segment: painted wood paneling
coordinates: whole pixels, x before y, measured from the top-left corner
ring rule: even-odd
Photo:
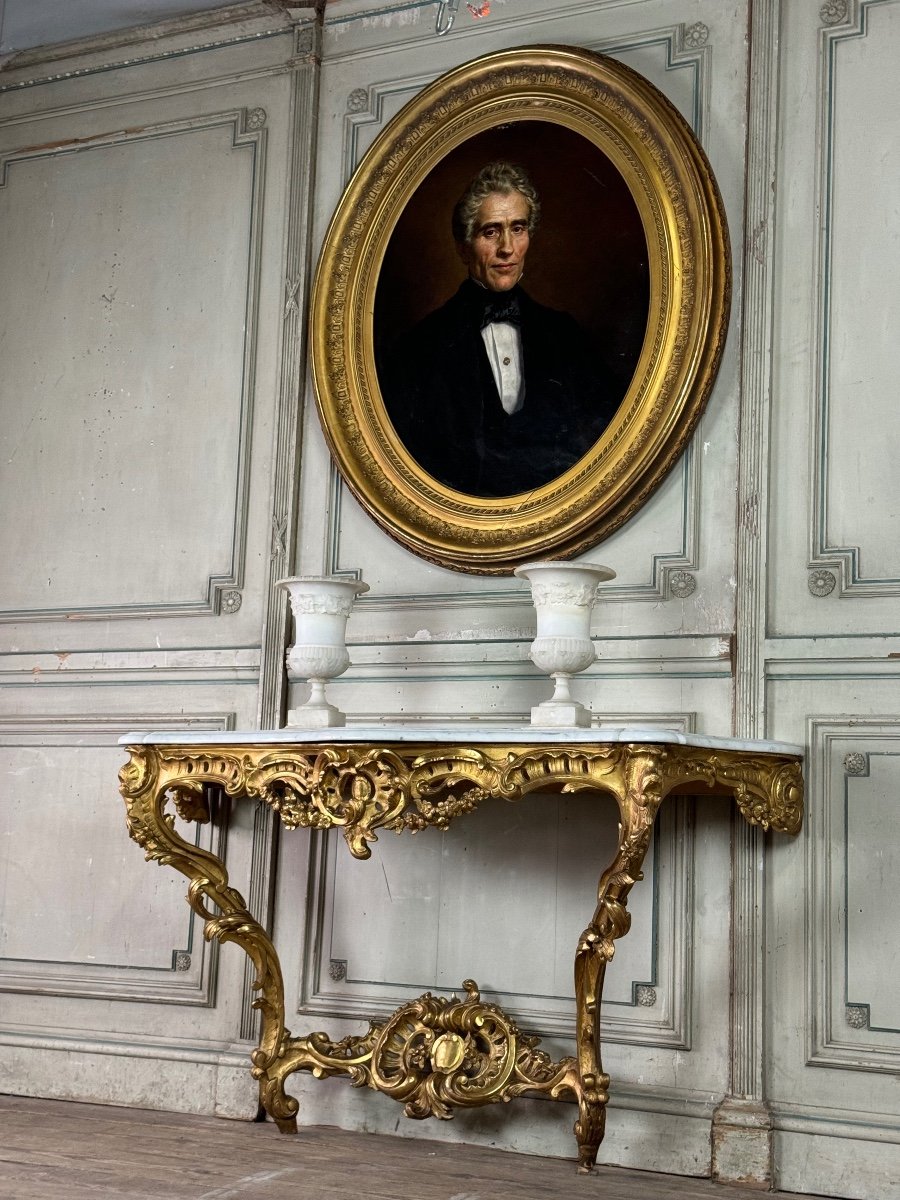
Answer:
[[[313,258],[349,173],[400,106],[445,70],[490,51],[532,42],[573,43],[614,55],[662,88],[700,136],[723,191],[734,251],[735,310],[719,378],[690,449],[646,507],[591,555],[618,570],[594,615],[599,661],[574,684],[596,715],[806,742],[810,814],[799,840],[753,836],[718,798],[672,802],[663,813],[644,881],[632,892],[633,929],[611,964],[602,1020],[613,1090],[606,1161],[876,1200],[892,1200],[900,1186],[900,1121],[895,1084],[900,1023],[892,980],[898,727],[894,442],[896,195],[894,82],[900,0],[576,0],[499,4],[477,21],[462,6],[451,34],[434,37],[435,4],[334,0],[321,26],[254,2],[239,10],[6,64],[0,79],[0,250],[9,286],[0,297],[3,525],[0,666],[0,752],[3,768],[0,1070],[8,1090],[251,1117],[256,1104],[245,1056],[254,1021],[246,965],[235,947],[202,947],[176,877],[146,866],[126,835],[115,787],[115,733],[129,725],[275,726],[304,688],[282,670],[289,623],[276,579],[295,570],[357,572],[372,586],[348,624],[352,668],[333,685],[333,700],[354,717],[523,719],[548,688],[527,657],[535,619],[526,588],[505,579],[475,579],[430,566],[401,550],[366,518],[330,466],[306,375],[306,290]],[[324,1027],[339,1037],[428,987],[453,991],[470,974],[558,1052],[571,1049],[571,960],[612,835],[613,811],[581,796],[486,808],[442,835],[380,839],[371,862],[351,861],[337,836],[275,835],[270,814],[239,805],[199,836],[225,851],[234,880],[273,929],[288,981],[291,1028]],[[399,1133],[568,1155],[570,1121],[552,1105],[525,1101],[513,1111],[462,1114],[449,1126],[400,1125]],[[393,1132],[398,1110],[381,1096],[296,1078],[305,1120]],[[688,572],[695,590],[676,595],[676,573]]]
[[[278,720],[283,697],[284,605],[269,605],[274,580],[290,572],[300,379],[305,350],[296,315],[304,310],[315,65],[310,17],[299,9],[292,19],[255,4],[200,22],[175,22],[146,35],[119,35],[6,63],[0,85],[0,199],[5,289],[0,299],[2,471],[4,561],[18,567],[3,574],[0,649],[0,744],[5,781],[0,816],[0,890],[2,894],[0,1071],[6,1090],[252,1117],[257,1105],[241,1039],[253,1016],[244,957],[205,942],[178,875],[149,866],[128,836],[115,777],[125,758],[115,739],[138,727],[250,728]],[[224,856],[234,882],[263,911],[272,832],[250,807],[226,803],[196,836]]]

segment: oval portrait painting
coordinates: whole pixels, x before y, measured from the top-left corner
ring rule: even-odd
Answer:
[[[403,210],[388,243],[375,295],[374,338],[378,380],[388,417],[406,449],[423,470],[444,486],[478,498],[506,497],[533,490],[554,481],[592,448],[614,417],[634,375],[647,327],[649,284],[647,243],[638,209],[620,172],[598,147],[576,132],[543,121],[518,121],[473,136],[448,155],[425,178]]]
[[[686,447],[711,391],[724,344],[730,297],[730,258],[723,206],[709,164],[689,125],[659,90],[625,65],[576,47],[530,46],[491,54],[456,68],[416,94],[376,137],[346,187],[325,237],[313,290],[311,317],[313,373],[322,429],[344,481],[372,518],[400,544],[434,563],[473,574],[507,574],[523,561],[579,554],[620,527],[643,505]]]

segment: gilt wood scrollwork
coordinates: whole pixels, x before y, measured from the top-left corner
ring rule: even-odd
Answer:
[[[658,807],[671,790],[697,784],[732,793],[745,819],[764,828],[796,834],[802,818],[802,779],[799,759],[790,755],[635,742],[450,746],[396,742],[384,746],[360,743],[184,746],[160,744],[134,747],[119,776],[131,835],[148,857],[189,877],[188,904],[205,922],[205,938],[238,943],[254,963],[262,1032],[251,1059],[262,1105],[284,1132],[296,1132],[297,1101],[286,1093],[285,1080],[303,1069],[320,1078],[344,1073],[355,1087],[369,1087],[402,1102],[407,1116],[451,1118],[455,1109],[505,1101],[527,1092],[578,1102],[577,1135],[580,1170],[591,1171],[604,1131],[610,1079],[602,1070],[598,1019],[606,967],[630,924],[626,897],[641,875]],[[283,979],[274,945],[230,882],[222,861],[180,837],[167,803],[187,822],[212,819],[211,794],[257,799],[272,808],[286,827],[340,828],[353,856],[367,858],[378,829],[415,832],[429,827],[444,828],[488,799],[516,801],[532,791],[605,791],[617,801],[620,816],[617,854],[601,876],[595,912],[578,942],[575,955],[576,1055],[555,1062],[497,1006],[483,1001],[473,980],[464,981],[465,999],[420,996],[362,1035],[332,1042],[324,1032],[293,1039],[285,1026]]]

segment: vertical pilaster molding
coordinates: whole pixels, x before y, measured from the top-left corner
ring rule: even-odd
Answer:
[[[772,366],[775,196],[781,0],[751,0],[749,7],[749,72],[743,275],[741,395],[739,430],[735,695],[734,733],[743,737],[762,737],[765,731],[765,680],[767,489],[769,461],[768,437]],[[772,1123],[765,1100],[763,1075],[765,980],[764,839],[757,829],[738,819],[732,825],[731,979],[732,983],[730,1088],[713,1119],[712,1170],[713,1178],[769,1186],[772,1180]]]
[[[283,323],[280,352],[280,381],[274,427],[273,474],[270,499],[271,539],[267,576],[258,701],[258,727],[264,730],[281,726],[287,687],[284,662],[289,616],[288,598],[285,590],[274,587],[276,582],[292,573],[297,522],[298,483],[306,354],[306,300],[310,268],[309,258],[314,152],[320,67],[321,18],[309,7],[295,27],[292,83],[289,116],[291,158],[286,190],[286,229],[283,256]],[[261,805],[255,814],[247,907],[265,928],[271,930],[274,900],[274,876],[279,823],[271,808]],[[246,1039],[256,1039],[258,1015],[252,1005],[257,993],[251,988],[255,972],[249,960],[245,967],[240,1036]]]

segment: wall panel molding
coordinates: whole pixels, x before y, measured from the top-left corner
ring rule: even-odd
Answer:
[[[0,1029],[0,1046],[36,1051],[83,1054],[176,1062],[233,1066],[248,1069],[248,1057],[246,1047],[235,1049],[232,1042],[212,1039],[201,1043],[195,1038],[156,1038],[145,1035],[123,1034],[120,1038],[113,1035],[97,1036],[92,1032],[67,1031],[63,1032],[23,1025],[17,1025]]]
[[[255,647],[231,647],[182,650],[164,649],[141,651],[132,649],[76,650],[58,651],[49,648],[0,654],[0,688],[82,686],[105,687],[121,684],[181,685],[212,682],[217,684],[256,685],[260,671],[260,651]]]
[[[836,142],[838,121],[848,122],[857,145],[870,147],[874,157],[885,134],[874,129],[877,108],[853,83],[845,84],[841,70],[847,47],[869,37],[887,38],[889,30],[881,25],[876,35],[870,18],[898,8],[897,0],[853,0],[849,3],[822,5],[819,35],[819,110],[817,140],[819,153],[816,213],[821,213],[821,229],[817,253],[816,374],[811,451],[812,491],[809,567],[814,569],[809,586],[814,595],[887,598],[900,595],[900,562],[895,557],[896,570],[874,575],[866,572],[864,564],[876,532],[874,526],[856,531],[857,544],[835,539],[832,531],[841,505],[834,497],[849,494],[840,486],[839,472],[853,462],[852,450],[835,437],[832,428],[840,398],[833,386],[832,365],[844,352],[839,348],[848,331],[835,325],[835,294],[841,280],[835,278],[835,259],[842,242],[847,243],[846,221],[853,222],[854,247],[873,265],[878,259],[866,246],[862,233],[870,222],[857,222],[858,209],[850,196],[837,197],[847,173]],[[896,205],[896,181],[884,177],[873,156],[869,170],[854,172],[866,177],[867,200],[875,211],[889,211]],[[880,527],[879,557],[883,558],[894,542],[885,526]],[[863,122],[869,126],[865,140],[855,137]],[[877,202],[871,193],[880,186],[888,189]],[[880,269],[890,271],[891,258],[880,258]],[[892,95],[891,84],[884,78],[885,101]],[[843,235],[837,221],[842,209],[845,223]],[[872,71],[870,81],[883,78],[882,72]],[[900,35],[894,30],[895,52],[900,46]],[[860,397],[858,392],[849,400],[854,409]],[[889,255],[889,243],[881,246],[881,255]],[[846,181],[855,197],[855,179]],[[854,280],[846,285],[856,295]]]
[[[183,920],[183,933],[176,935],[168,964],[132,965],[99,962],[95,959],[56,961],[40,958],[0,956],[0,991],[48,996],[63,996],[214,1007],[218,944],[205,942],[197,916],[185,906],[177,911]],[[234,729],[235,717],[233,712],[181,714],[169,716],[145,712],[88,715],[68,712],[60,715],[0,716],[0,750],[10,749],[43,751],[52,747],[73,750],[97,748],[114,749],[123,762],[125,757],[117,748],[118,738],[137,728],[212,730]],[[206,826],[194,826],[194,842],[222,858],[227,842],[227,810],[221,808],[219,819]],[[123,880],[94,878],[95,885],[110,890],[107,902],[117,907]],[[69,905],[73,915],[77,908],[69,897],[59,894],[59,905]],[[10,930],[0,927],[0,945],[7,945]],[[109,792],[115,793],[115,770],[109,776]],[[120,823],[125,841],[124,816]],[[90,814],[72,814],[86,819]],[[141,865],[135,852],[136,867]]]
[[[228,569],[208,576],[204,595],[178,602],[154,601],[149,597],[134,602],[78,603],[48,606],[8,607],[0,611],[0,621],[27,622],[65,618],[90,619],[210,615],[237,611],[245,569],[249,474],[250,434],[252,425],[256,350],[256,320],[259,284],[261,224],[266,142],[265,109],[255,107],[169,122],[136,130],[120,130],[76,140],[49,148],[40,147],[5,153],[0,158],[0,189],[7,189],[26,165],[50,159],[60,164],[113,148],[127,147],[138,155],[141,144],[175,138],[191,137],[221,129],[230,134],[230,148],[250,153],[250,189],[247,214],[248,238],[245,294],[243,304],[243,338],[241,379],[237,399],[238,429],[233,478],[228,481],[232,516],[228,547],[217,548],[230,563]],[[135,537],[135,557],[141,556],[141,541]]]
[[[894,890],[885,846],[895,846],[898,820],[893,803],[893,789],[900,780],[900,716],[876,716],[839,720],[817,717],[810,719],[809,806],[807,917],[811,933],[808,967],[808,1000],[811,1016],[809,1065],[895,1074],[900,1066],[900,1019],[890,1018],[893,989],[882,968],[895,941],[896,913],[891,912]]]
[[[18,52],[4,63],[5,78],[0,82],[0,92],[14,93],[37,87],[65,83],[97,74],[126,71],[130,68],[158,64],[190,54],[220,50],[284,35],[292,29],[286,16],[273,12],[271,6],[258,0],[253,4],[237,4],[215,10],[186,15],[146,25]],[[210,30],[210,37],[201,37],[204,30]]]

